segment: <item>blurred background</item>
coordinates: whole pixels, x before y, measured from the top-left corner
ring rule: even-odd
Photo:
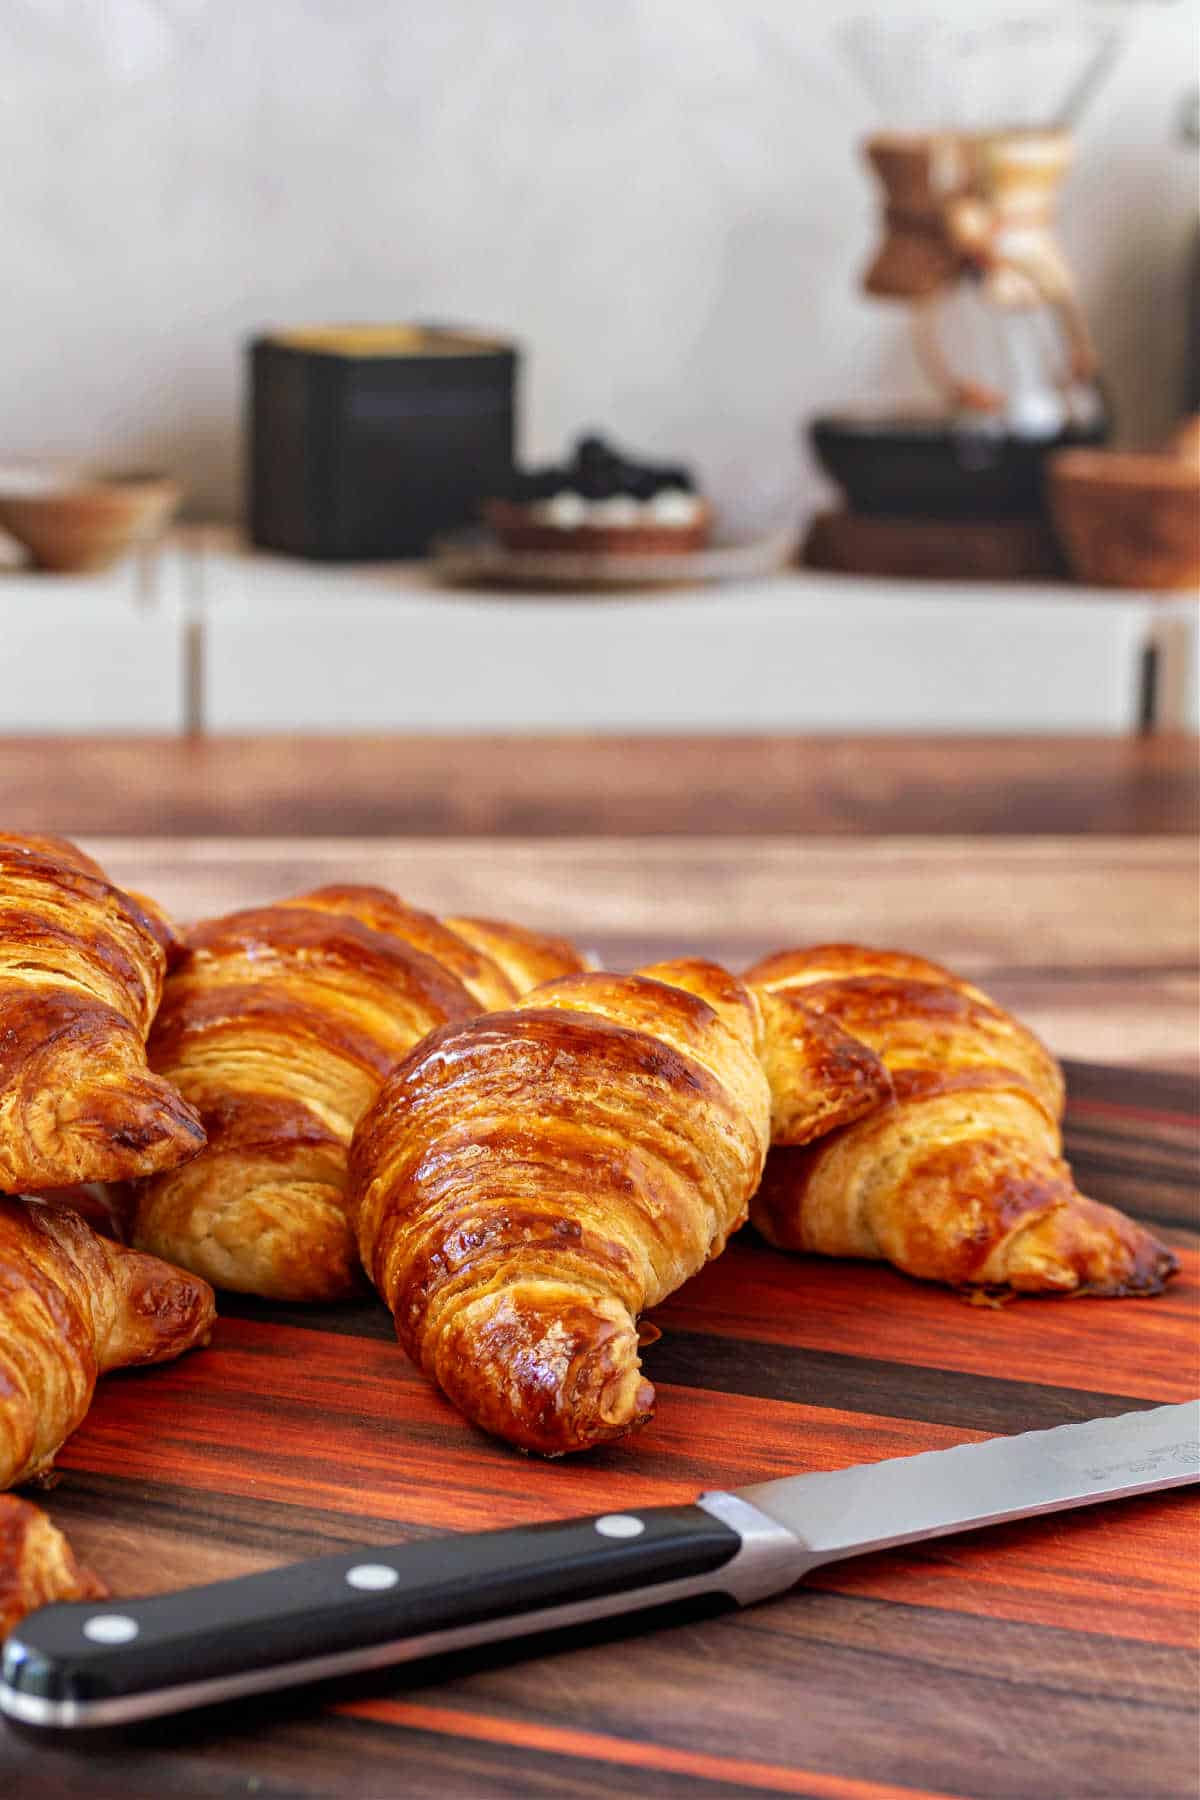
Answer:
[[[754,519],[817,502],[819,474],[796,447],[799,416],[917,381],[903,321],[857,291],[874,235],[876,203],[857,145],[881,126],[913,126],[913,86],[957,105],[950,49],[931,36],[925,72],[900,54],[889,117],[847,56],[839,29],[869,14],[861,0],[797,7],[792,0],[620,0],[603,5],[357,0],[238,7],[225,0],[11,0],[0,26],[6,81],[2,199],[10,257],[2,304],[5,341],[21,348],[5,397],[6,446],[167,467],[183,482],[190,516],[224,518],[241,512],[242,344],[266,327],[311,321],[445,319],[517,338],[524,350],[521,449],[533,459],[555,458],[584,425],[605,426],[643,451],[691,458],[733,516]],[[1123,33],[1124,47],[1082,119],[1060,227],[1084,295],[1123,434],[1139,444],[1164,436],[1180,410],[1186,352],[1187,267],[1196,228],[1196,164],[1176,132],[1196,59],[1197,11],[1177,4],[1078,6],[1074,17]],[[1003,0],[970,6],[970,30],[1038,13]],[[874,15],[890,26],[931,16],[921,4],[892,0]],[[1026,78],[1059,103],[1035,37]]]
[[[0,19],[5,82],[0,188],[8,252],[0,313],[7,356],[0,466],[0,729],[18,790],[66,737],[304,734],[1076,734],[1112,739],[1194,731],[1200,463],[1195,429],[1198,321],[1195,84],[1200,11],[1192,0],[1107,0],[933,8],[898,0],[799,7],[780,0],[613,0],[608,6],[293,0],[257,8],[205,0],[11,0]]]

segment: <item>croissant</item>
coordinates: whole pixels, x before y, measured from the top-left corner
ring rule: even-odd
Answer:
[[[0,1494],[0,1640],[7,1636],[27,1613],[49,1602],[105,1598],[108,1590],[92,1571],[78,1562],[67,1540],[39,1507],[12,1494]]]
[[[94,1233],[73,1210],[15,1197],[0,1197],[0,1490],[45,1474],[64,1441],[86,1416],[98,1376],[118,1367],[165,1361],[208,1341],[214,1317],[213,1293],[205,1282]]]
[[[471,937],[371,886],[331,886],[276,904],[209,921],[192,930],[180,967],[170,977],[149,1044],[150,1060],[196,1107],[209,1138],[206,1151],[186,1166],[137,1185],[131,1241],[227,1288],[279,1299],[315,1301],[342,1297],[363,1280],[354,1236],[346,1215],[346,1154],[352,1131],[393,1064],[430,1030],[512,1002],[548,968],[558,975],[583,966],[571,946],[498,923],[471,921]]]
[[[639,1366],[637,1319],[717,1254],[746,1216],[769,1140],[770,1095],[760,1060],[761,1015],[745,985],[713,963],[686,961],[656,965],[633,975],[587,973],[541,986],[508,1010],[445,1026],[415,1048],[393,1072],[356,1132],[351,1153],[351,1199],[364,1266],[392,1311],[403,1347],[461,1411],[489,1432],[544,1455],[578,1450],[618,1436],[651,1416],[655,1394]]]
[[[1063,1072],[1038,1039],[976,987],[933,963],[903,953],[836,944],[775,954],[747,971],[745,981],[763,996],[799,995],[805,1005],[882,1057],[891,1079],[893,1093],[865,1115],[805,1147],[774,1149],[751,1210],[754,1223],[769,1241],[784,1248],[886,1260],[911,1275],[961,1286],[1115,1295],[1157,1292],[1176,1266],[1175,1257],[1147,1231],[1116,1210],[1079,1195],[1062,1154]]]
[[[167,920],[149,902],[113,887],[95,862],[63,839],[0,834],[0,1192],[142,1176],[177,1165],[202,1147],[203,1132],[198,1119],[166,1080],[148,1071],[144,1041],[159,1002],[168,959],[176,941]]]

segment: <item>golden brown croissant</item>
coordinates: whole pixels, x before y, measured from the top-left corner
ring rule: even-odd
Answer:
[[[759,1057],[762,1019],[753,997],[738,980],[711,963],[677,961],[625,976],[593,972],[538,987],[512,1009],[439,1030],[398,1065],[357,1131],[351,1154],[351,1186],[363,1262],[394,1315],[398,1336],[408,1353],[476,1424],[526,1449],[554,1455],[611,1439],[650,1417],[655,1393],[639,1370],[637,1316],[694,1274],[744,1220],[769,1138],[770,1095]]]
[[[173,936],[166,920],[150,903],[115,888],[91,859],[62,839],[0,834],[0,1192],[66,1186],[79,1182],[123,1179],[175,1166],[198,1150],[205,1140],[198,1119],[173,1088],[146,1067],[145,1039],[158,1005]]]
[[[208,1341],[214,1317],[213,1293],[204,1281],[95,1234],[73,1210],[17,1197],[0,1197],[0,1490],[46,1473],[63,1442],[86,1415],[98,1376],[117,1367],[161,1362]]]
[[[88,1567],[79,1564],[66,1538],[39,1507],[12,1494],[0,1494],[0,1641],[10,1632],[28,1612],[50,1602],[98,1599],[107,1596],[107,1588]]]
[[[521,959],[562,973],[582,966],[571,947],[494,923],[478,927],[482,946],[382,889],[333,885],[280,903],[206,922],[193,929],[180,968],[171,975],[148,1048],[153,1066],[176,1083],[204,1120],[209,1148],[188,1166],[138,1186],[132,1241],[223,1286],[274,1298],[316,1301],[343,1296],[362,1278],[354,1237],[346,1217],[346,1151],[355,1125],[393,1064],[432,1028],[514,1001],[525,986],[513,973]]]
[[[971,984],[921,958],[847,944],[779,953],[748,970],[745,980],[763,995],[797,994],[806,1005],[883,1057],[895,1091],[873,1111],[803,1149],[774,1149],[751,1213],[758,1230],[779,1247],[886,1260],[910,1274],[943,1282],[1034,1292],[1079,1292],[1114,1295],[1156,1292],[1175,1267],[1175,1258],[1150,1233],[1114,1209],[1080,1196],[1061,1154],[1062,1076],[1059,1066],[1034,1035]]]

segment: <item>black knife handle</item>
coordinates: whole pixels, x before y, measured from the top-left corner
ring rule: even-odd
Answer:
[[[60,1727],[117,1723],[275,1687],[660,1603],[686,1594],[722,1591],[721,1571],[733,1563],[744,1542],[739,1530],[699,1505],[648,1509],[336,1554],[218,1583],[140,1599],[50,1605],[30,1614],[6,1643],[0,1680],[0,1711],[30,1723]]]

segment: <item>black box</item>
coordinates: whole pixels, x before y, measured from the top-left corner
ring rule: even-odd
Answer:
[[[422,554],[434,536],[477,519],[480,499],[503,489],[513,466],[517,351],[513,345],[448,328],[420,326],[333,326],[282,330],[260,338],[250,345],[248,512],[250,537],[261,547],[316,559],[378,559]]]

